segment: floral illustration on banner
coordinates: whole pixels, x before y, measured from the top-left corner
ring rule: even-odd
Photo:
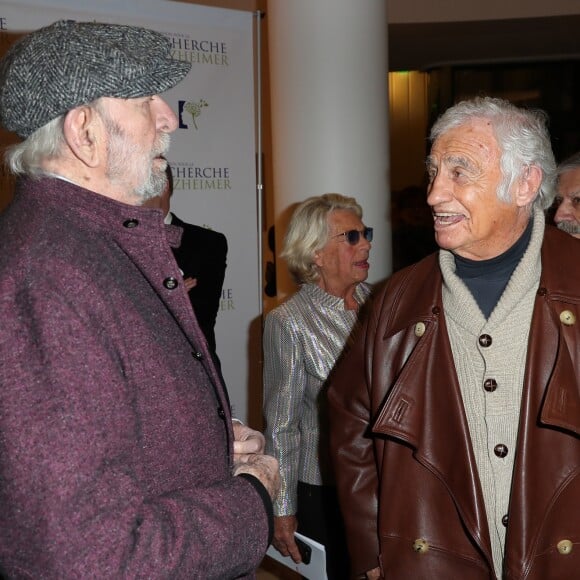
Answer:
[[[203,108],[208,107],[208,103],[203,99],[201,99],[197,102],[192,102],[188,101],[183,105],[183,110],[190,114],[192,118],[193,124],[196,130],[199,129],[197,125],[196,120],[201,114]]]

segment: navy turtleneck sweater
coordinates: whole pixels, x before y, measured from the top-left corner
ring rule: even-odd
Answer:
[[[469,289],[487,320],[501,297],[512,274],[528,247],[532,232],[532,220],[530,220],[525,231],[515,244],[499,256],[486,260],[471,260],[455,254],[456,273]]]

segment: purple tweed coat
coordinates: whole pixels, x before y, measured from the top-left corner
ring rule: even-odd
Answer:
[[[22,181],[12,205],[0,217],[0,575],[16,578],[164,578],[228,579],[252,574],[265,553],[269,539],[270,502],[257,478],[231,476],[232,435],[229,402],[194,316],[169,245],[179,243],[179,228],[164,226],[161,211],[122,204],[54,177]]]

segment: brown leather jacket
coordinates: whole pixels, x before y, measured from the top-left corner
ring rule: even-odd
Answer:
[[[342,509],[344,513],[354,574],[359,575],[379,565],[386,580],[489,580],[495,578],[485,508],[446,327],[441,294],[441,275],[436,254],[392,276],[376,297],[354,347],[334,371],[330,389],[331,442]],[[547,226],[542,249],[542,274],[533,312],[508,521],[503,579],[570,580],[580,577],[580,241]]]

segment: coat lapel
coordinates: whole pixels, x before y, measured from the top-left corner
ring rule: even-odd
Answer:
[[[555,499],[577,474],[580,463],[580,449],[577,442],[580,431],[580,385],[577,371],[580,349],[575,328],[563,324],[559,318],[560,313],[572,307],[565,297],[573,295],[560,290],[551,292],[550,281],[543,275],[535,305],[531,328],[520,418],[517,455],[515,463],[509,514],[510,522],[506,539],[506,578],[520,578],[522,570],[530,566],[538,538]],[[565,333],[570,333],[567,341]]]
[[[385,337],[392,344],[396,343],[395,351],[404,344],[404,351],[409,353],[373,425],[373,432],[401,440],[413,446],[417,461],[439,478],[448,490],[469,533],[491,563],[491,548],[485,508],[460,390],[447,335],[440,290],[433,302],[433,286],[441,288],[441,276],[434,272],[429,280],[411,280],[408,286],[418,293],[410,301],[406,295],[400,310],[397,305]],[[390,361],[386,355],[385,364],[398,364]]]

